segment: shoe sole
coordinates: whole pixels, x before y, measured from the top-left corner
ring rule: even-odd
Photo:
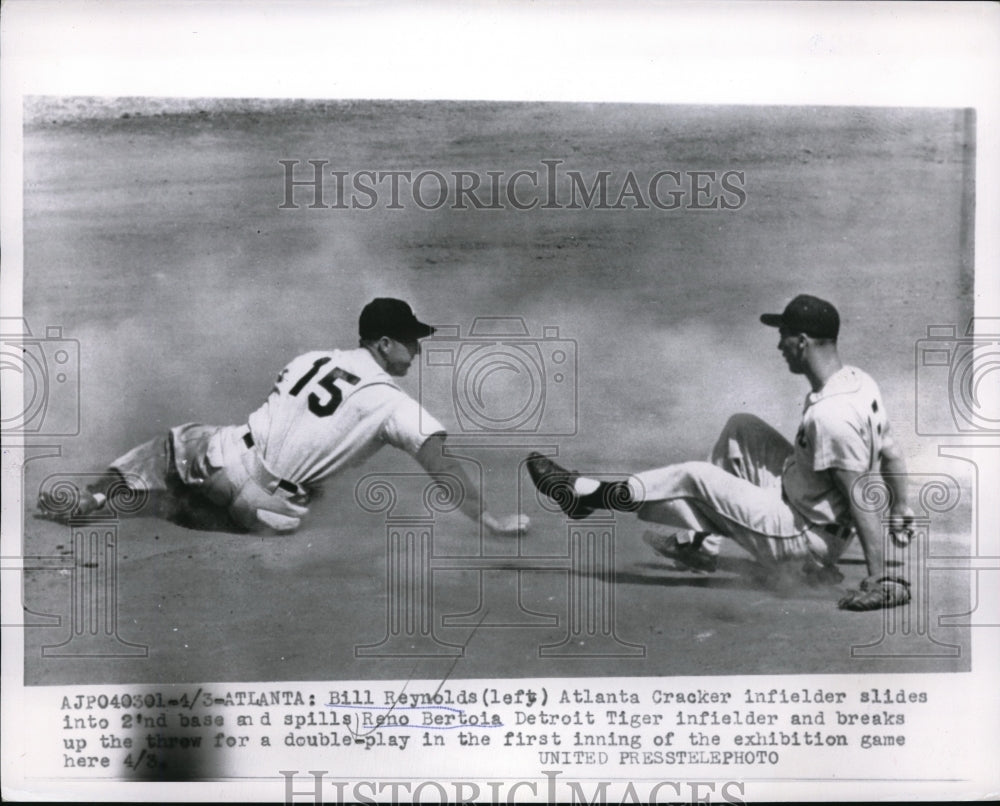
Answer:
[[[717,571],[718,564],[716,558],[706,559],[704,554],[699,554],[697,550],[682,550],[674,551],[659,542],[669,539],[653,532],[647,532],[642,537],[644,542],[658,554],[682,566],[682,570],[686,570],[698,573],[713,573]]]
[[[528,456],[527,465],[529,476],[537,490],[557,504],[567,517],[576,520],[583,519],[593,513],[593,509],[580,504],[579,497],[573,488],[573,482],[578,474],[562,469],[549,458],[537,453],[533,453]],[[553,479],[554,474],[563,477],[558,480]]]

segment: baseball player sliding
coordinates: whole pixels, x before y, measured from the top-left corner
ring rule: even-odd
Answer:
[[[107,507],[115,511],[115,495],[148,494],[155,514],[193,528],[287,534],[299,527],[320,481],[360,463],[388,444],[412,455],[427,473],[459,497],[459,509],[494,535],[516,535],[529,529],[528,517],[518,514],[498,518],[486,510],[478,489],[457,461],[444,455],[445,429],[393,380],[405,376],[420,347],[419,340],[434,333],[434,328],[418,320],[407,303],[397,299],[377,298],[364,308],[359,319],[360,346],[354,349],[309,352],[292,360],[281,372],[265,403],[249,416],[247,425],[211,426],[190,423],[176,427],[116,459],[97,483],[80,492],[71,506],[44,493],[38,498],[41,516],[63,521],[94,514]]]
[[[910,598],[908,582],[887,574],[882,525],[879,515],[859,506],[855,485],[864,474],[882,473],[892,494],[890,533],[903,543],[914,515],[907,503],[904,459],[892,436],[881,395],[875,382],[858,368],[842,364],[837,351],[840,317],[832,303],[802,294],[791,301],[781,314],[763,314],[761,322],[779,329],[779,349],[793,374],[803,374],[811,385],[794,445],[758,417],[736,414],[728,422],[713,449],[709,462],[687,462],[639,473],[619,482],[600,481],[565,469],[537,452],[528,457],[529,474],[538,490],[556,501],[570,518],[584,518],[597,508],[637,512],[639,518],[685,529],[681,536],[647,533],[644,539],[654,550],[686,568],[706,572],[715,571],[721,536],[733,539],[768,569],[775,570],[787,560],[806,560],[804,571],[816,581],[838,584],[844,578],[834,566],[855,532],[861,541],[868,573],[858,589],[839,600],[841,609],[866,610],[905,604]]]

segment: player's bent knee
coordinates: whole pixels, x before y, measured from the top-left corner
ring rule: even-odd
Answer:
[[[766,424],[762,419],[753,414],[745,412],[742,412],[731,415],[724,426],[723,433],[728,434],[742,431],[746,429],[755,429]]]

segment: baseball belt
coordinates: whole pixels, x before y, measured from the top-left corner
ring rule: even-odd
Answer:
[[[283,479],[279,479],[277,483],[278,488],[293,495],[303,495],[305,494],[302,488],[293,482]],[[251,433],[248,430],[242,437],[244,443],[249,450],[255,448],[255,442]]]

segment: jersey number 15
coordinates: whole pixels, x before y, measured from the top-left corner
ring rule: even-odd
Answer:
[[[339,368],[335,367],[317,381],[318,385],[328,393],[329,397],[325,402],[314,392],[308,396],[308,408],[315,416],[324,417],[332,415],[342,401],[343,397],[341,391],[334,382],[339,379],[356,386],[360,379],[356,376]],[[318,373],[320,369],[330,361],[331,357],[324,357],[315,361],[310,370],[297,381],[290,391],[291,396],[297,396]]]

